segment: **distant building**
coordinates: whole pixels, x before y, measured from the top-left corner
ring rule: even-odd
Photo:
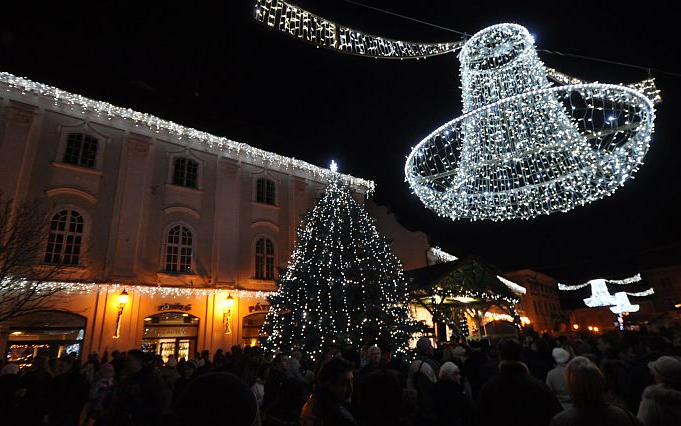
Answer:
[[[529,318],[530,325],[538,332],[552,332],[557,324],[556,323],[562,315],[562,310],[558,294],[557,282],[554,278],[539,272],[528,269],[523,269],[504,273],[504,277],[522,286],[526,289],[526,293],[518,304],[517,309],[522,313]]]

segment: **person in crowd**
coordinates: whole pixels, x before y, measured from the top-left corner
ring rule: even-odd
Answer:
[[[261,362],[258,367],[258,371],[256,381],[251,388],[256,398],[257,403],[259,408],[262,408],[264,394],[265,392],[265,385],[267,382],[272,364],[268,362]]]
[[[292,376],[289,370],[290,366],[288,355],[280,353],[275,356],[273,364],[270,370],[268,378],[264,388],[264,394],[262,406],[264,411],[276,400],[279,395],[281,385],[284,380]]]
[[[479,341],[472,340],[470,343],[470,353],[464,362],[464,371],[467,379],[469,380],[473,393],[474,400],[478,395],[480,390],[484,382],[483,377],[483,366],[487,363],[488,359],[487,353],[483,349]]]
[[[91,384],[95,381],[96,377],[100,364],[99,358],[99,354],[97,351],[93,351],[93,352],[89,354],[86,362],[82,365],[80,369],[80,373],[85,377],[89,384]]]
[[[622,407],[626,407],[627,390],[630,380],[631,363],[634,359],[633,348],[629,345],[622,342],[612,342],[605,349],[600,366],[606,380],[606,391],[608,395],[609,402]]]
[[[381,360],[381,349],[376,345],[371,345],[367,351],[368,363],[359,369],[357,376],[361,378],[369,374],[378,370]]]
[[[151,365],[151,359],[145,361],[145,355],[141,350],[135,349],[127,352],[125,376],[116,390],[110,410],[103,416],[102,423],[108,425],[126,426],[131,425],[139,426],[154,425],[158,417],[170,406],[170,391]]]
[[[179,372],[179,376],[175,383],[172,396],[172,403],[174,404],[177,400],[190,380],[193,378],[198,368],[194,360],[186,361],[182,366],[182,368]]]
[[[631,411],[636,412],[639,407],[643,393],[647,386],[655,384],[654,379],[650,370],[649,364],[669,352],[669,348],[666,343],[666,340],[661,336],[644,336],[642,339],[640,352],[630,372],[629,378],[628,395],[628,406]]]
[[[389,369],[375,369],[373,372],[369,373],[358,379],[356,396],[352,396],[356,401],[357,413],[360,423],[364,426],[396,425],[401,424],[403,412],[402,407],[402,387],[397,374]]]
[[[116,381],[120,381],[123,372],[125,368],[125,354],[117,350],[112,351],[112,359],[110,363],[114,368]]]
[[[552,356],[557,366],[547,374],[546,383],[561,404],[564,410],[566,410],[572,407],[570,395],[565,378],[565,373],[566,365],[570,358],[570,354],[567,350],[557,347],[552,350]]]
[[[77,426],[83,409],[88,398],[89,384],[83,375],[79,374],[73,358],[69,356],[64,356],[60,358],[58,365],[58,375],[53,379],[50,391],[48,416],[50,426]]]
[[[640,424],[636,418],[627,410],[613,405],[609,405],[606,401],[606,381],[602,372],[594,362],[584,356],[577,356],[568,363],[565,370],[565,376],[568,388],[571,396],[572,408],[557,414],[551,421],[550,426],[635,426]]]
[[[359,353],[360,361],[359,367],[360,369],[369,364],[369,356],[368,352],[370,347],[370,345],[363,345],[360,349]]]
[[[161,419],[160,424],[168,424],[172,426],[200,425],[231,426],[259,426],[261,422],[256,400],[252,392],[242,380],[233,374],[226,372],[211,372],[198,376],[188,383],[185,390],[178,399],[170,414]]]
[[[351,403],[353,392],[353,365],[339,357],[333,357],[322,365],[317,376],[317,383],[313,393],[304,405],[300,415],[300,426],[356,426],[357,422],[347,407]]]
[[[20,421],[19,411],[20,391],[22,384],[19,375],[19,366],[15,363],[10,362],[4,365],[0,371],[0,416],[9,424]]]
[[[530,375],[527,366],[521,362],[523,354],[523,347],[518,340],[505,338],[498,343],[498,349],[500,356],[499,374],[483,385],[480,391],[477,404],[477,410],[478,424],[486,426],[496,426],[501,424],[530,426],[537,425],[546,425],[555,414],[562,411],[562,407],[545,383]]]
[[[647,387],[643,392],[642,399],[637,416],[645,426],[681,425],[681,358],[672,356],[661,356],[655,361],[650,363],[649,367],[654,379],[655,384]]]
[[[180,375],[177,369],[177,361],[173,354],[168,356],[168,361],[162,364],[158,369],[160,376],[164,381],[170,389],[174,389],[177,379],[179,379]],[[162,357],[161,360],[162,363]]]
[[[49,367],[49,361],[47,357],[39,355],[33,358],[32,364],[23,375],[21,388],[25,389],[25,394],[21,401],[21,411],[25,423],[30,425],[45,424],[43,420],[47,415],[50,393],[51,384],[54,376]]]
[[[113,366],[109,363],[101,365],[97,373],[97,377],[94,381],[90,389],[88,399],[89,403],[88,410],[88,418],[95,420],[101,418],[103,413],[110,403],[113,393],[115,385],[115,372]]]
[[[305,383],[294,377],[289,377],[282,382],[281,389],[277,398],[262,416],[262,422],[263,426],[298,426],[300,421],[300,413],[309,395]]]
[[[434,422],[435,416],[433,409],[433,397],[432,392],[434,383],[436,383],[439,371],[439,364],[432,358],[433,350],[430,339],[426,337],[420,337],[417,342],[416,347],[417,356],[411,364],[409,372],[410,377],[408,381],[410,383],[410,387],[416,390],[417,398],[418,416],[421,422]]]
[[[303,381],[308,387],[312,384],[314,380],[314,374],[313,370],[309,364],[308,360],[303,357],[303,353],[299,351],[292,351],[291,357],[292,367],[295,363],[293,362],[294,358],[297,361],[299,370],[303,379]]]
[[[433,400],[434,410],[438,425],[458,426],[470,424],[472,420],[474,407],[472,401],[471,396],[465,392],[462,382],[461,372],[458,366],[451,361],[447,361],[439,368],[439,381],[433,385]]]

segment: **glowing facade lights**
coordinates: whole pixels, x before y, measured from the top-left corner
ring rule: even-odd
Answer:
[[[406,179],[415,193],[427,207],[441,215],[453,218],[504,220],[518,218],[526,219],[560,211],[564,212],[612,194],[638,169],[647,150],[653,129],[654,109],[651,100],[644,94],[630,87],[595,83],[551,87],[543,64],[538,58],[531,37],[525,28],[514,24],[501,24],[484,29],[472,37],[460,52],[464,115],[443,125],[421,141],[408,157],[405,168]]]
[[[94,100],[47,85],[39,83],[4,72],[0,72],[0,90],[15,91],[25,95],[37,95],[52,102],[57,109],[92,113],[103,120],[114,120],[119,119],[130,122],[133,127],[144,127],[158,134],[173,136],[173,139],[184,143],[188,146],[218,155],[252,163],[275,167],[285,170],[292,169],[307,173],[312,176],[328,180],[334,173],[327,169],[293,158],[283,156],[263,150],[223,137],[219,137],[208,133],[171,122],[152,115],[123,108],[104,102]],[[375,185],[373,181],[358,178],[348,175],[340,175],[343,182],[355,188],[361,189],[369,195],[374,189]]]

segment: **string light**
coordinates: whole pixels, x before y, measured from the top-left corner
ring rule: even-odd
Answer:
[[[35,291],[39,293],[51,294],[78,295],[90,294],[99,290],[114,293],[119,293],[124,290],[128,292],[142,296],[181,297],[200,297],[229,294],[234,297],[264,299],[277,293],[273,291],[256,291],[237,289],[207,288],[195,288],[164,286],[153,286],[107,283],[90,283],[53,281],[36,283],[31,281],[21,280],[11,282],[12,286],[8,286],[3,283],[2,290],[16,292]]]
[[[635,173],[648,149],[654,121],[654,108],[650,99],[640,91],[624,86],[594,83],[551,87],[544,66],[537,56],[531,36],[524,27],[513,24],[500,24],[482,30],[469,40],[460,52],[464,114],[438,128],[418,144],[406,159],[405,176],[413,191],[427,207],[441,215],[453,218],[504,220],[519,218],[525,219],[571,209],[610,195]]]
[[[316,178],[328,180],[333,174],[330,170],[293,158],[283,156],[253,147],[224,137],[220,137],[198,130],[180,125],[171,121],[164,120],[153,115],[115,106],[105,102],[89,99],[80,95],[70,93],[54,87],[2,72],[0,76],[0,85],[5,86],[5,91],[19,94],[23,96],[36,95],[51,100],[56,109],[76,111],[82,113],[91,113],[108,120],[120,119],[131,122],[134,127],[144,127],[152,132],[174,136],[175,140],[185,142],[187,146],[238,160],[266,166],[274,166],[283,170],[297,170],[308,174]],[[343,182],[364,192],[368,195],[374,191],[375,185],[373,181],[362,179],[348,175],[340,175]]]
[[[459,48],[463,45],[463,41],[439,43],[423,43],[399,41],[360,32],[340,25],[311,13],[301,8],[283,1],[275,0],[256,0],[255,14],[254,18],[258,22],[278,30],[288,35],[320,47],[331,49],[355,55],[385,58],[404,59],[421,58],[448,53]]]
[[[566,291],[573,291],[581,289],[587,286],[591,286],[591,296],[583,300],[586,306],[591,307],[610,307],[612,312],[620,315],[625,312],[637,312],[639,309],[639,305],[632,305],[627,296],[640,297],[648,296],[654,294],[654,289],[652,288],[639,292],[630,292],[620,291],[611,295],[607,286],[608,284],[621,285],[628,285],[642,281],[640,273],[633,276],[618,280],[598,279],[594,279],[582,284],[572,285],[567,285],[560,283],[558,285],[559,290]]]

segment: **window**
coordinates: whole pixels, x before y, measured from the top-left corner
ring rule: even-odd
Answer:
[[[255,279],[263,279],[270,280],[274,279],[274,245],[268,238],[261,238],[256,241],[255,260]]]
[[[80,253],[83,235],[84,223],[83,217],[76,211],[66,209],[60,211],[52,216],[50,223],[50,228],[44,260],[45,263],[67,265],[78,265],[80,260]]]
[[[261,178],[257,180],[257,192],[256,201],[260,203],[275,205],[275,183],[268,179]]]
[[[198,164],[197,162],[187,158],[177,158],[174,162],[173,184],[193,188],[198,188]]]
[[[94,168],[97,154],[98,144],[98,139],[86,134],[80,133],[70,133],[67,138],[63,162],[87,168]]]
[[[166,241],[166,246],[165,271],[175,273],[192,273],[193,239],[192,232],[186,227],[182,225],[178,225],[173,227],[168,231],[168,235]]]

